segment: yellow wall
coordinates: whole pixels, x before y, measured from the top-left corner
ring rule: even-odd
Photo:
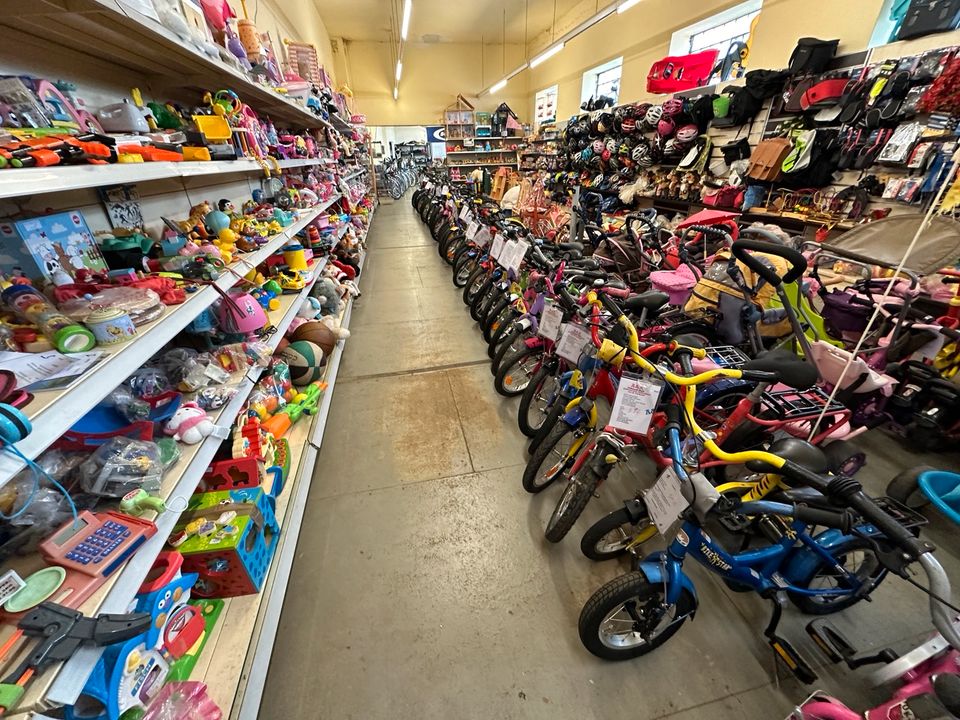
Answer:
[[[493,110],[502,102],[507,102],[524,123],[530,119],[529,89],[525,72],[512,80],[506,89],[494,96],[486,95],[478,99],[477,94],[502,77],[523,61],[522,45],[507,44],[505,61],[502,45],[483,45],[479,43],[409,43],[404,50],[403,69],[397,102],[392,97],[395,66],[395,47],[388,43],[344,41],[344,52],[346,56],[357,108],[366,115],[369,125],[387,126],[439,124],[442,118],[443,111],[460,93],[479,110]]]

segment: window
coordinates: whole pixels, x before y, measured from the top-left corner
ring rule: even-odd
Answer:
[[[557,105],[558,85],[554,85],[550,87],[537,92],[535,98],[535,126],[538,127],[542,124],[556,121]]]
[[[762,0],[749,0],[676,32],[671,37],[670,55],[683,55],[710,49],[718,50],[718,61],[722,62],[735,42],[746,42],[750,34],[752,23],[761,11]],[[715,80],[730,78],[711,78]]]
[[[618,98],[623,58],[619,57],[584,73],[583,78],[581,97],[581,102],[586,104],[591,98],[595,99],[604,96],[612,99],[612,104],[616,105]]]

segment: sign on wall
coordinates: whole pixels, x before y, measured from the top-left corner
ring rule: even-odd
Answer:
[[[427,142],[433,143],[434,142],[444,142],[446,138],[445,135],[445,126],[440,125],[438,126],[426,126],[427,138]]]

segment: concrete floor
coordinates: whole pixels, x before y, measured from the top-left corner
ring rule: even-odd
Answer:
[[[730,720],[783,718],[812,690],[777,671],[762,634],[770,610],[757,596],[736,594],[691,562],[688,566],[702,601],[696,619],[652,655],[616,665],[595,659],[580,645],[575,626],[582,604],[598,586],[625,570],[622,565],[591,563],[579,553],[579,538],[586,527],[653,479],[649,467],[639,463],[611,480],[564,542],[552,547],[541,535],[560,488],[530,497],[519,484],[526,451],[516,424],[516,400],[503,400],[493,389],[485,348],[431,239],[406,199],[380,207],[369,240],[370,250],[338,379],[259,717],[290,720],[471,719],[489,718]],[[889,578],[873,598],[835,617],[835,624],[859,647],[906,646],[930,632],[925,597],[898,578]],[[894,473],[917,462],[900,443],[881,434],[867,440],[871,464],[862,472],[868,485],[878,492]],[[827,666],[817,685],[859,708],[886,695],[868,689],[863,675]],[[960,546],[953,528],[936,516],[926,534],[942,548],[939,554],[953,577],[960,578]],[[780,630],[815,663],[824,664],[801,630],[808,619],[789,608]]]

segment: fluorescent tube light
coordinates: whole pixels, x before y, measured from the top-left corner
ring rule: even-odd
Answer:
[[[401,37],[404,41],[407,39],[412,9],[412,0],[405,0],[403,14],[401,30]]]
[[[398,60],[396,68],[395,78],[398,83],[400,80],[403,68],[402,61]]]
[[[489,92],[490,94],[494,94],[498,92],[507,86],[508,80],[505,78],[491,86]]]
[[[641,0],[624,0],[617,8],[617,13],[622,13],[632,8],[641,2]]]
[[[393,91],[393,98],[395,101],[398,100],[398,89],[396,86]]]
[[[549,48],[539,55],[533,58],[529,63],[530,68],[534,68],[563,50],[564,46],[564,42],[562,41]]]

